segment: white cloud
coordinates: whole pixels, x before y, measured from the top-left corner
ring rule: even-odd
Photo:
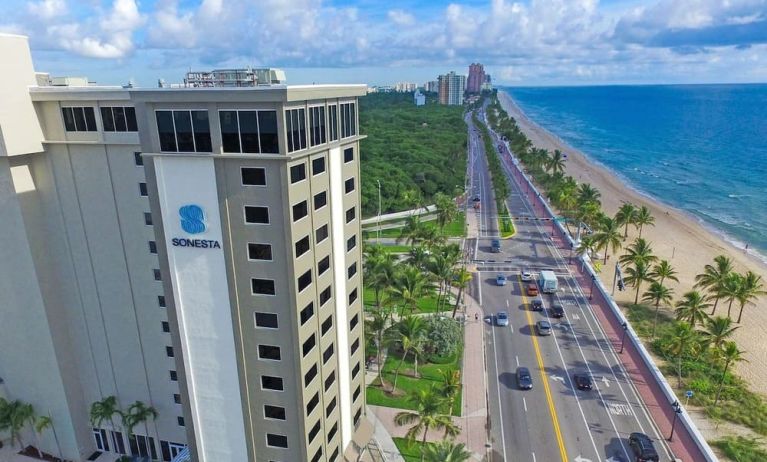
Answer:
[[[65,0],[41,0],[43,1],[29,3],[27,8],[31,14],[45,20],[65,15],[67,11],[67,5]]]
[[[416,23],[415,16],[403,10],[398,9],[388,11],[388,18],[394,23],[401,26],[410,26]]]

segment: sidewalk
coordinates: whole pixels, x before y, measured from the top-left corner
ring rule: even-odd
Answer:
[[[674,413],[661,388],[654,378],[634,345],[627,341],[624,346],[624,353],[619,355],[621,362],[631,379],[663,437],[667,437],[671,431]],[[598,291],[594,291],[594,296],[590,304],[606,335],[616,351],[620,348],[623,330],[618,319]],[[676,425],[674,440],[668,443],[675,456],[686,462],[705,460],[689,432],[681,425]],[[526,181],[517,164],[510,161],[509,155],[503,155],[502,160],[513,174],[512,179],[519,185],[522,192],[533,206],[534,212],[538,217],[548,217],[541,195],[536,195],[532,189],[526,188]],[[589,276],[583,273],[577,259],[568,264],[571,272],[576,278],[583,292],[588,294],[592,282]],[[564,236],[557,229],[552,235],[552,242],[565,256],[571,250]]]

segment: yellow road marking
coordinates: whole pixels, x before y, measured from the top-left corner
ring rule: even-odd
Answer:
[[[537,360],[548,405],[552,421],[553,426],[563,462],[569,462],[560,427],[557,414],[554,405],[541,353],[539,347],[532,317],[528,308],[528,301],[526,295],[525,288],[519,276],[518,282],[521,292],[522,300],[525,307],[525,311]]]

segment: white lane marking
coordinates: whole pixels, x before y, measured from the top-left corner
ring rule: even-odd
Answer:
[[[526,413],[528,410],[526,402],[526,398],[524,396],[523,399],[523,406]]]
[[[506,303],[507,308],[511,307],[510,306],[509,300],[507,298]]]
[[[515,357],[517,367],[521,366],[520,365],[519,358],[517,354]]]
[[[574,459],[574,462],[592,462],[591,459],[588,459],[583,457],[579,455]]]
[[[633,416],[634,414],[632,410],[631,405],[623,403],[612,402],[607,404],[610,413],[614,415],[625,416]]]
[[[604,386],[610,387],[610,382],[608,378],[604,376],[602,376],[601,381],[606,385]]]
[[[480,276],[477,277],[478,285],[478,302],[481,307],[482,305],[482,289],[481,291],[482,283],[483,283]]]
[[[533,462],[536,462],[536,457],[534,452],[532,452],[532,456]]]
[[[498,403],[499,403],[500,427],[502,443],[503,449],[504,461],[508,460],[506,453],[505,435],[503,423],[503,414],[501,397],[500,392],[500,380],[498,372],[499,371],[497,354],[496,347],[495,329],[492,329],[493,345],[494,358],[496,375]]]

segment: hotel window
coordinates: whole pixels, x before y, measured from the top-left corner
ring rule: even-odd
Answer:
[[[66,131],[71,132],[86,132],[97,131],[97,127],[95,119],[94,107],[63,107],[62,112]]]
[[[307,288],[312,282],[312,277],[311,270],[307,270],[307,271],[297,278],[297,283],[299,292],[301,292]]]
[[[349,193],[355,190],[355,184],[354,177],[351,178],[347,179],[345,182],[345,193]]]
[[[328,462],[335,462],[339,454],[339,447],[336,447],[332,454],[331,455],[328,459]]]
[[[261,376],[261,381],[262,389],[280,391],[284,389],[283,383],[283,379],[279,377],[269,376]]]
[[[351,354],[352,355],[356,352],[359,346],[359,339],[356,339],[352,344],[350,348]]]
[[[286,436],[277,434],[266,433],[267,446],[271,447],[282,448],[288,448],[288,441]]]
[[[355,103],[346,103],[340,105],[341,111],[341,137],[344,138],[350,137],[356,135],[356,118]]]
[[[177,424],[182,427],[185,426],[185,421],[183,417],[179,416],[177,418]]]
[[[330,442],[337,432],[338,427],[338,423],[336,422],[333,426],[328,432],[327,434],[327,438],[328,442]]]
[[[357,314],[356,313],[352,319],[351,318],[350,325],[350,330],[353,330],[359,322],[359,315]]]
[[[346,222],[347,224],[354,220],[356,216],[356,211],[354,206],[346,211]]]
[[[357,273],[357,266],[356,262],[351,265],[350,266],[347,271],[347,278],[350,279]]]
[[[292,152],[304,149],[308,146],[306,144],[305,111],[304,107],[297,109],[291,109],[285,110],[285,122],[287,138],[287,148],[288,152]]]
[[[353,394],[353,401],[356,401],[359,396],[361,392],[361,388],[359,385],[355,390]]]
[[[134,152],[134,162],[136,166],[143,166],[143,159],[141,153],[142,152]]]
[[[115,107],[101,107],[100,109],[104,131],[109,132],[138,132],[136,119],[135,108],[131,107],[113,106]]]
[[[329,261],[329,256],[327,256],[318,262],[318,276],[323,274],[323,273],[329,269],[330,262]]]
[[[250,167],[241,167],[242,184],[248,186],[266,186],[266,177],[264,168]]]
[[[97,449],[104,451],[109,451],[109,447],[108,442],[106,430],[95,428],[93,428],[93,433],[96,443]]]
[[[335,409],[336,405],[337,402],[335,396],[331,401],[326,408],[326,418],[329,417],[333,410]]]
[[[308,440],[310,444],[319,432],[321,428],[321,426],[319,419],[310,431],[308,435]],[[318,462],[321,457],[322,453],[322,448],[320,447],[318,451],[313,458],[311,462]]]
[[[325,381],[324,384],[324,389],[327,393],[328,390],[332,385],[335,381],[336,376],[335,375],[335,371],[332,371],[328,376]]]
[[[357,363],[353,369],[352,372],[352,378],[355,378],[358,374],[361,368],[360,363]]]
[[[333,356],[334,352],[334,345],[330,344],[323,353],[323,364],[327,363],[328,360]]]
[[[315,334],[313,334],[303,343],[302,348],[302,352],[304,357],[315,347],[316,343],[316,339]]]
[[[161,281],[161,273],[159,269],[153,269],[153,275],[155,280],[157,281]]]
[[[148,242],[149,252],[152,254],[157,254],[157,249],[156,242],[154,241],[150,241]]]
[[[248,243],[248,258],[251,260],[261,260],[272,261],[272,246],[268,244]]]
[[[317,373],[318,369],[316,364],[314,364],[305,375],[304,378],[304,386],[307,387],[313,380],[317,375]]]
[[[300,319],[301,325],[304,325],[308,320],[312,318],[314,311],[313,303],[309,303],[305,308],[301,310],[300,315]]]
[[[320,306],[323,306],[331,297],[331,289],[332,288],[328,287],[322,291],[319,296]]]
[[[144,212],[145,224],[149,226],[153,225],[153,222],[151,213],[147,212]]]
[[[307,416],[311,414],[311,413],[316,407],[319,402],[319,393],[316,393],[310,400],[307,404],[306,408],[306,412]]]
[[[173,347],[169,346],[166,346],[166,356],[170,357],[174,357],[174,352]]]
[[[332,328],[333,324],[333,318],[331,313],[322,324],[321,327],[321,335],[324,335]]]
[[[255,312],[255,323],[256,327],[273,329],[277,329],[279,327],[278,322],[278,317],[276,313]]]
[[[286,420],[286,415],[285,408],[283,407],[268,405],[264,405],[264,417],[267,419]]]
[[[325,240],[328,236],[328,225],[324,225],[322,226],[316,230],[316,242],[319,243]]]
[[[318,462],[321,460],[323,452],[322,451],[322,447],[319,447],[314,456],[312,457],[311,462]],[[310,442],[313,438],[313,436],[310,436]],[[319,422],[318,421],[316,427],[320,426],[319,425]],[[318,430],[319,432],[319,427]]]
[[[268,207],[262,206],[244,206],[245,218],[245,222],[251,224],[269,224],[269,212]]]
[[[157,110],[156,117],[161,152],[212,152],[208,112],[204,110],[193,111],[187,110]]]
[[[163,321],[161,322],[162,330],[164,333],[170,333],[170,329],[169,322],[165,321]]]
[[[325,162],[325,158],[323,157],[319,157],[312,160],[312,175],[317,175],[322,173],[326,171]]]
[[[318,106],[314,107],[310,107],[309,109],[310,141],[310,145],[313,146],[326,143],[325,122],[325,111],[323,106]]]
[[[275,284],[274,280],[256,278],[252,278],[251,281],[252,289],[252,293],[258,295],[275,295]]]
[[[170,370],[172,371],[169,371],[170,380],[172,381],[176,381],[178,380],[177,373],[175,370]]]
[[[358,423],[361,417],[362,408],[360,407],[355,414],[353,420],[354,425],[355,427]]]
[[[148,195],[148,193],[147,184],[143,182],[140,182],[139,185],[140,196],[145,197],[149,196]]]
[[[327,204],[327,193],[328,192],[324,191],[323,192],[316,194],[313,199],[314,205],[314,209],[315,211],[323,207]]]
[[[307,216],[308,210],[307,201],[302,201],[292,206],[293,222],[296,222],[303,218]]]
[[[347,251],[350,251],[356,247],[356,235],[353,235],[352,237],[347,240]]]
[[[158,295],[158,305],[161,307],[166,307],[166,300],[164,296],[160,295],[159,297]]]
[[[349,298],[348,304],[350,305],[355,301],[356,301],[358,297],[358,293],[356,287],[349,295],[348,300]]]
[[[295,244],[295,248],[296,258],[301,256],[310,250],[310,245],[309,236],[306,236],[300,240]]]
[[[349,147],[351,148],[346,148],[344,151],[344,163],[348,163],[353,161],[354,159],[354,152],[353,148]]]
[[[291,184],[294,184],[303,180],[306,179],[306,166],[305,162],[300,164],[294,165],[290,167],[290,172]]]
[[[181,395],[179,394],[174,394],[174,403],[177,404],[182,404],[181,397]]]
[[[258,345],[258,355],[260,359],[273,360],[277,361],[281,360],[281,354],[280,347],[268,345]]]
[[[334,104],[328,106],[329,122],[328,124],[329,128],[329,141],[338,141],[338,106]]]

